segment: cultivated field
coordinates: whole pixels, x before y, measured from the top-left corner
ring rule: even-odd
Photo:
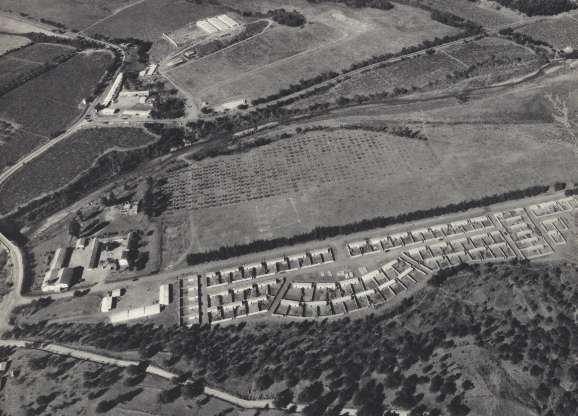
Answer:
[[[30,61],[41,64],[51,61],[60,56],[74,51],[75,49],[72,47],[64,45],[44,43],[37,43],[12,53],[7,56],[14,59],[18,59],[26,61]]]
[[[22,125],[25,129],[34,133],[46,136],[52,136],[63,130],[81,111],[81,101],[90,96],[97,82],[111,63],[113,58],[109,52],[93,52],[80,54],[54,69],[49,71],[0,97],[0,118]]]
[[[429,14],[422,10],[396,4],[394,9],[385,11],[368,8],[364,9],[353,9],[342,6],[297,2],[308,21],[304,28],[276,27],[255,38],[197,61],[191,61],[169,72],[179,85],[190,91],[199,103],[205,101],[216,105],[234,98],[244,97],[251,99],[275,93],[281,88],[330,70],[337,71],[349,67],[352,62],[359,61],[378,54],[399,52],[403,47],[416,45],[427,39],[457,33],[458,30],[431,20]]]
[[[31,71],[38,68],[42,65],[50,62],[61,55],[73,53],[74,49],[69,47],[53,44],[33,44],[26,47],[10,53],[0,56],[0,88],[9,84],[20,76],[25,75]]]
[[[575,182],[578,172],[571,136],[562,122],[556,122],[554,118],[558,111],[547,96],[562,97],[562,106],[568,105],[571,120],[577,115],[576,92],[568,97],[568,89],[578,82],[571,68],[564,76],[554,77],[541,88],[529,88],[525,85],[488,98],[461,104],[454,100],[425,102],[423,106],[409,105],[385,106],[370,106],[338,111],[335,115],[341,123],[365,123],[368,117],[386,122],[410,126],[428,137],[428,141],[416,141],[367,131],[331,130],[305,133],[243,154],[204,160],[168,183],[167,192],[174,192],[175,208],[190,209],[194,250],[204,250],[259,239],[293,235],[323,225],[343,224],[377,216],[390,216],[542,184],[551,184],[558,181]],[[172,183],[183,184],[171,190]]]
[[[19,36],[7,35],[0,35],[0,56],[12,50],[20,48],[30,43],[30,40],[24,37]]]
[[[573,17],[565,15],[556,19],[535,23],[528,25],[516,30],[516,31],[527,35],[531,37],[548,43],[557,48],[562,49],[568,46],[578,49],[578,14]]]
[[[199,2],[183,0],[145,0],[90,28],[89,33],[98,33],[115,38],[132,37],[150,41],[158,41],[163,33],[173,31],[193,21],[218,14],[224,13],[224,9],[209,2]]]
[[[39,157],[28,163],[26,169],[20,170],[1,186],[0,191],[4,197],[0,200],[0,211],[6,212],[43,194],[49,193],[65,185],[90,167],[98,157],[108,150],[115,149],[126,149],[142,146],[150,143],[153,137],[141,129],[121,128],[111,128],[109,129],[92,129],[82,130],[57,144]]]

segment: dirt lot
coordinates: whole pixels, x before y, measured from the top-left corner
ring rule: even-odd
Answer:
[[[548,43],[557,48],[562,49],[568,46],[578,49],[578,15],[574,14],[573,16],[564,15],[557,19],[531,24],[516,30],[516,31],[527,35],[531,37]]]
[[[15,122],[21,125],[27,130],[40,135],[51,136],[63,130],[67,124],[75,118],[81,111],[80,105],[82,100],[90,96],[96,83],[113,60],[112,54],[101,52],[93,52],[91,53],[82,53],[61,65],[0,97],[0,118]],[[40,90],[43,94],[39,95]]]
[[[446,26],[431,20],[428,13],[422,10],[400,5],[389,11],[370,9],[353,9],[336,5],[320,4],[313,5],[303,1],[291,3],[305,14],[308,22],[304,28],[275,27],[258,37],[208,57],[182,65],[171,72],[176,81],[194,95],[198,102],[207,101],[211,104],[218,104],[234,98],[243,97],[251,99],[275,93],[281,88],[329,70],[338,71],[347,67],[353,62],[368,58],[373,55],[399,51],[404,47],[418,44],[426,38],[430,39],[456,33],[457,29]]]
[[[27,169],[20,171],[2,185],[2,194],[10,196],[0,201],[0,210],[7,211],[33,198],[55,190],[65,185],[91,166],[98,157],[108,150],[115,149],[124,149],[138,147],[148,144],[154,137],[140,129],[124,128],[114,129],[93,129],[81,130],[63,141],[57,144],[27,165]],[[54,170],[54,166],[59,166],[58,170]]]

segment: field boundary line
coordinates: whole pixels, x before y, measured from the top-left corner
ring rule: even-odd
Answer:
[[[463,66],[467,69],[469,68],[469,65],[466,64],[462,61],[449,53],[444,49],[440,49],[440,53],[441,52],[449,58],[453,60]]]

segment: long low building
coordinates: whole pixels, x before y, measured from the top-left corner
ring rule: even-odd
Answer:
[[[109,89],[101,103],[104,107],[108,107],[116,97],[122,86],[124,78],[124,76],[122,72],[120,72],[115,79],[113,83]]]

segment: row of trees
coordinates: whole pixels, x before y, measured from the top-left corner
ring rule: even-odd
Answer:
[[[289,237],[285,237],[268,240],[257,240],[247,244],[221,247],[215,250],[197,253],[190,253],[187,257],[187,262],[190,266],[207,262],[226,259],[282,247],[286,247],[317,240],[322,240],[343,235],[380,228],[402,223],[464,211],[475,208],[483,207],[506,201],[539,195],[548,190],[549,186],[535,186],[526,189],[488,196],[483,198],[429,209],[416,211],[392,217],[378,217],[338,226],[332,226],[318,227],[309,232]]]
[[[362,8],[367,7],[379,9],[384,10],[390,10],[394,8],[394,4],[388,0],[307,0],[311,3],[318,3],[329,2],[345,4],[349,7],[354,8]]]

